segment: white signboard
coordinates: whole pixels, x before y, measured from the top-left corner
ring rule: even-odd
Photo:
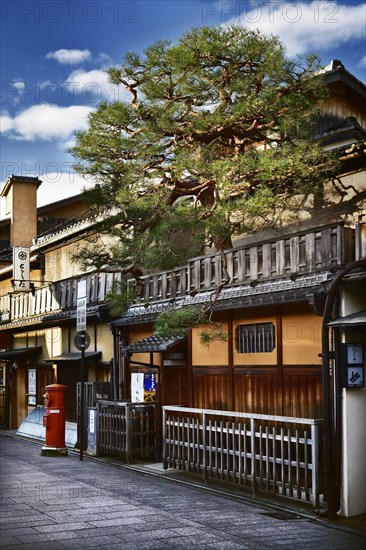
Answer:
[[[364,387],[364,370],[363,366],[351,366],[353,367],[348,366],[347,377],[347,386],[348,388],[355,387]]]
[[[87,304],[86,289],[86,279],[82,279],[78,282],[77,293],[77,315],[76,328],[77,332],[86,331]]]
[[[135,403],[140,402],[144,402],[144,374],[142,373],[131,373],[131,402]]]
[[[82,331],[86,331],[86,323],[87,307],[86,309],[87,303],[87,299],[85,298],[81,298],[77,300],[77,312],[76,331],[78,332]]]
[[[86,279],[81,279],[78,281],[77,288],[77,298],[85,298],[87,294],[86,281]]]
[[[28,292],[30,289],[30,251],[29,247],[13,246],[13,269],[14,289],[15,291]]]
[[[94,434],[95,430],[95,415],[93,410],[89,410],[89,432],[92,434]]]
[[[35,395],[36,395],[36,369],[29,369],[28,372],[28,394]]]

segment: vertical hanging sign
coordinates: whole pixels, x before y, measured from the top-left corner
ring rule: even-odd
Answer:
[[[142,373],[131,373],[131,402],[134,403],[140,402],[144,402],[144,374]]]
[[[29,292],[30,288],[30,251],[29,247],[13,246],[13,280],[14,282],[13,287],[16,292]]]
[[[32,405],[35,406],[36,404],[36,369],[31,368],[33,369],[28,369],[28,405]]]
[[[77,290],[77,315],[76,328],[77,332],[81,332],[86,330],[86,316],[87,304],[86,279],[82,279],[78,281]]]

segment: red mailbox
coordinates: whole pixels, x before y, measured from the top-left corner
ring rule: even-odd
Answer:
[[[60,384],[54,384],[46,386],[46,392],[43,397],[46,410],[46,414],[43,418],[43,424],[46,429],[46,436],[45,444],[42,448],[41,454],[45,456],[67,456],[68,452],[65,443],[65,427],[66,423],[65,412],[65,393],[67,389],[67,386]]]

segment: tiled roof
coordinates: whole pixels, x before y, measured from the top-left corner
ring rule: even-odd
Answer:
[[[324,274],[318,274],[311,277],[304,277],[296,281],[292,281],[289,279],[282,279],[274,281],[264,281],[257,284],[254,288],[251,284],[233,286],[223,290],[214,307],[215,311],[225,311],[241,308],[275,304],[299,302],[307,300],[307,295],[319,289],[319,285],[324,281]],[[172,311],[183,307],[202,304],[209,301],[213,293],[209,291],[197,293],[195,296],[187,296],[173,300],[159,302],[148,305],[132,305],[125,314],[111,323],[112,326],[120,326],[153,322],[161,312]]]
[[[130,353],[159,352],[165,351],[176,344],[183,341],[185,339],[182,337],[167,338],[156,336],[150,336],[130,344],[122,349]]]

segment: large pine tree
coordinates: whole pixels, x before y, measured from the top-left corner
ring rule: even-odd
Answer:
[[[103,269],[115,269],[134,274],[171,268],[202,252],[204,246],[211,245],[219,252],[231,246],[233,235],[251,232],[279,222],[282,213],[305,203],[308,197],[319,192],[334,166],[316,141],[309,139],[312,122],[326,94],[322,78],[316,76],[320,66],[315,56],[290,61],[278,39],[239,27],[214,28],[202,27],[187,32],[175,43],[160,40],[140,54],[128,52],[122,65],[108,70],[111,83],[123,85],[129,93],[129,101],[104,103],[90,115],[88,129],[78,133],[72,152],[78,161],[77,171],[96,180],[96,186],[89,191],[89,200],[96,214],[103,214],[104,220],[100,228],[114,237],[113,246],[101,248],[98,242],[81,252],[80,258],[85,265]]]

